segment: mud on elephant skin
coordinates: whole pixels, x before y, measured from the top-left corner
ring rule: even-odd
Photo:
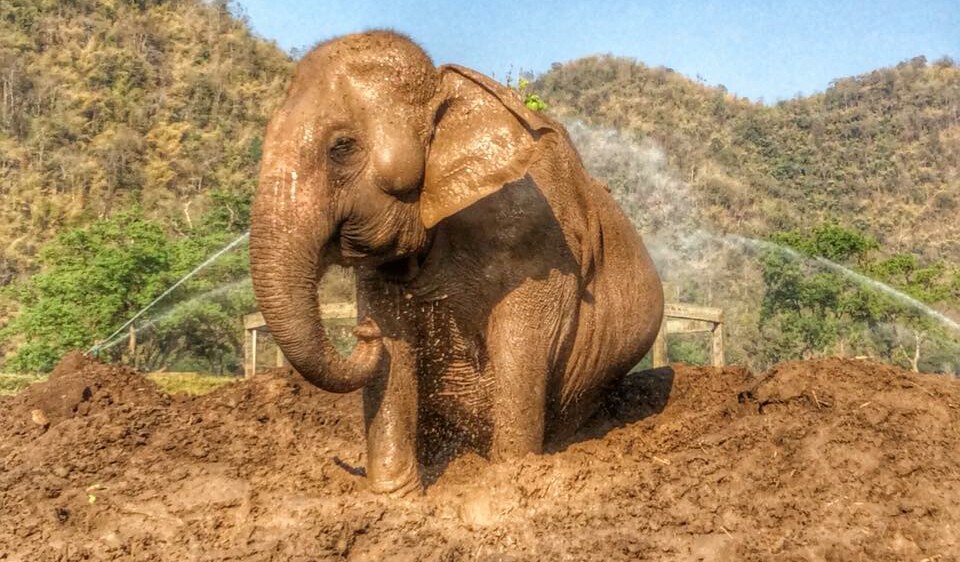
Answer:
[[[525,107],[516,93],[473,71],[452,64],[437,68],[414,42],[390,31],[374,31],[337,38],[318,46],[299,63],[284,103],[268,124],[251,228],[251,268],[258,304],[279,346],[299,373],[315,385],[335,393],[363,389],[369,484],[374,491],[404,493],[421,487],[420,464],[443,451],[465,444],[497,460],[543,450],[545,444],[571,434],[594,411],[605,390],[637,363],[652,345],[662,318],[663,299],[660,280],[637,232],[601,184],[588,176],[562,125]],[[337,354],[319,317],[317,285],[330,264],[352,266],[356,271],[359,312],[358,345],[348,357]]]

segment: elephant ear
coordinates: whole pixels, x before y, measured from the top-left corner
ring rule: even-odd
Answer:
[[[547,120],[525,107],[518,93],[474,71],[455,65],[441,66],[440,96],[435,129],[426,164],[424,186],[420,196],[422,220],[427,228],[501,189],[504,185],[523,178],[537,154],[537,143],[542,135],[554,130]]]

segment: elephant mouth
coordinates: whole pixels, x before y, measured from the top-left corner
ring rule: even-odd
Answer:
[[[334,260],[345,267],[355,267],[359,266],[376,271],[379,276],[387,282],[399,284],[408,283],[418,277],[433,245],[434,237],[434,232],[424,232],[425,236],[415,244],[407,245],[394,240],[385,247],[372,248],[366,245],[358,244],[347,237],[339,236],[339,247]]]
[[[422,260],[418,257],[426,252],[422,250],[412,249],[405,250],[398,248],[395,243],[385,247],[373,248],[353,243],[346,239],[341,237],[337,255],[337,262],[348,267],[361,266],[371,267],[384,272],[400,272],[410,268],[410,261],[417,267]]]

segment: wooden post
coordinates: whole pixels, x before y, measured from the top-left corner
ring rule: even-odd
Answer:
[[[137,369],[137,348],[136,331],[132,323],[129,328],[129,335],[128,348],[129,360],[134,369]]]
[[[250,353],[250,330],[245,327],[243,335],[243,370],[245,378],[250,376],[250,365],[249,361]]]
[[[653,368],[657,368],[665,366],[668,364],[668,353],[666,337],[666,331],[667,319],[665,315],[660,326],[660,328],[653,346],[653,350],[652,364]]]
[[[714,367],[721,367],[725,365],[724,348],[723,325],[722,322],[715,324],[712,334],[712,362]]]
[[[250,367],[249,376],[253,376],[256,374],[257,360],[257,339],[258,330],[254,329],[250,331],[251,351]]]
[[[243,352],[244,362],[244,376],[249,377],[254,376],[256,369],[256,358],[257,332],[256,328],[246,328],[244,335],[244,348]]]

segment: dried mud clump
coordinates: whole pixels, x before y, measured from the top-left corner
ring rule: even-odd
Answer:
[[[737,368],[674,367],[631,375],[612,391],[595,418],[571,442],[554,444],[547,454],[495,465],[469,452],[427,472],[434,475],[424,496],[398,499],[372,495],[365,489],[363,428],[358,394],[334,395],[317,390],[291,372],[279,369],[195,398],[167,396],[139,373],[73,355],[66,356],[48,380],[0,403],[0,560],[687,560],[949,560],[960,556],[960,386],[951,378],[912,374],[876,363],[837,359],[787,363],[759,376]]]

